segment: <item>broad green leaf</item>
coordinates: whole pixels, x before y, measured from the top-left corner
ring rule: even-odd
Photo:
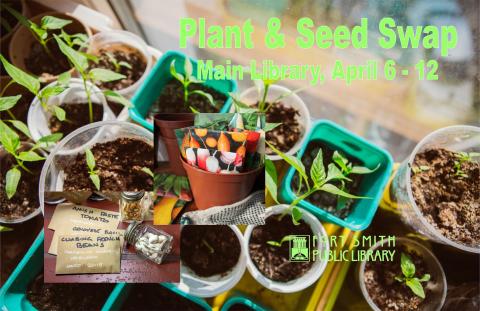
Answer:
[[[417,278],[413,278],[411,279],[407,279],[405,284],[411,289],[414,294],[423,299],[425,298],[425,293],[423,288],[421,284]]]
[[[42,89],[40,93],[40,97],[44,99],[44,100],[49,98],[60,94],[68,88],[67,86],[55,84],[56,85],[49,85]]]
[[[182,183],[181,179],[177,178],[176,177],[174,183],[173,187],[173,191],[176,196],[180,196],[182,188]]]
[[[217,106],[216,105],[212,95],[203,91],[199,90],[194,90],[196,91],[191,92],[191,94],[197,94],[202,96],[206,98],[213,107]]]
[[[45,143],[56,142],[60,140],[63,136],[63,134],[61,133],[55,133],[53,134],[41,137],[38,142]]]
[[[13,108],[21,97],[21,95],[18,95],[14,96],[0,97],[0,111],[5,111],[10,109]]]
[[[308,182],[308,176],[306,175],[306,171],[304,166],[300,159],[296,158],[296,157],[285,154],[279,150],[277,149],[267,141],[266,140],[266,144],[277,154],[285,161],[293,167],[300,175],[304,180],[306,182]]]
[[[41,20],[41,26],[42,28],[51,30],[60,29],[67,25],[72,23],[72,21],[70,20],[61,19],[56,17],[50,16],[44,16]]]
[[[278,203],[277,192],[278,187],[277,182],[277,174],[276,169],[273,162],[269,159],[265,159],[265,184],[267,189],[274,201]]]
[[[64,121],[66,118],[66,114],[65,110],[58,106],[54,105],[55,106],[52,106],[54,110],[54,113],[57,119],[61,121]]]
[[[348,172],[348,166],[347,168],[348,160],[347,158],[346,158],[337,151],[334,151],[334,153],[332,157],[332,159],[343,171]]]
[[[165,192],[169,192],[172,189],[175,179],[176,176],[172,174],[167,177],[163,183],[163,189]]]
[[[68,71],[66,71],[58,76],[57,83],[61,86],[68,86],[70,82],[71,76],[70,72]]]
[[[13,130],[6,124],[2,121],[0,119],[0,142],[3,146],[7,152],[8,152],[12,154],[16,154],[16,151],[19,146],[20,142],[20,139],[17,133]]]
[[[10,123],[21,132],[26,136],[30,138],[31,138],[31,134],[29,130],[27,125],[23,122],[18,120],[9,120]]]
[[[153,172],[149,169],[151,168],[145,167],[144,166],[141,170],[153,178],[154,176]]]
[[[419,280],[419,282],[427,282],[429,281],[431,277],[430,274],[426,274],[422,276]]]
[[[47,30],[39,26],[32,22],[30,24],[30,28],[38,37],[42,42],[46,40],[48,36],[48,34]]]
[[[124,79],[126,76],[107,69],[101,68],[95,68],[91,70],[90,69],[89,76],[93,81],[98,82],[108,82],[120,80],[120,79]]]
[[[94,174],[90,174],[89,176],[92,182],[97,190],[100,190],[100,177],[98,175]]]
[[[267,244],[273,246],[277,247],[281,247],[283,243],[293,240],[296,237],[292,235],[287,235],[282,238],[280,242],[274,241],[267,241]]]
[[[270,131],[281,125],[283,123],[266,123],[263,129],[266,132]]]
[[[0,232],[4,232],[13,231],[13,229],[9,227],[7,227],[0,225]]]
[[[132,103],[126,98],[120,94],[114,91],[110,90],[107,90],[103,91],[103,93],[107,98],[108,100],[121,104],[126,107],[129,108],[133,107]]]
[[[295,225],[299,225],[302,218],[303,213],[302,212],[298,207],[294,206],[293,205],[291,212],[292,220],[294,224]]]
[[[370,169],[366,167],[358,166],[353,166],[353,167],[350,172],[352,174],[369,174],[375,172],[380,166],[380,164],[378,164],[374,169]]]
[[[82,55],[89,61],[94,62],[96,64],[98,64],[99,60],[100,59],[96,56],[95,55],[84,52],[78,52]]]
[[[88,67],[88,60],[86,56],[70,47],[58,36],[54,34],[54,37],[61,51],[69,60],[73,65],[78,72],[82,73],[86,72],[85,71]]]
[[[401,268],[402,272],[406,278],[413,278],[416,270],[412,260],[411,259],[407,254],[403,253],[401,253]]]
[[[276,241],[267,241],[267,244],[273,246],[278,247],[282,246],[280,245],[282,244]]]
[[[343,191],[335,186],[331,184],[323,184],[319,189],[319,190],[334,194],[336,195],[354,199],[360,199],[365,198],[367,197],[356,196]]]
[[[21,176],[21,171],[16,168],[16,167],[12,167],[6,174],[6,186],[5,186],[8,199],[12,198],[16,192]]]
[[[345,179],[346,180],[351,180],[347,177],[346,177],[334,163],[330,163],[328,166],[328,170],[327,177],[325,181],[326,182],[333,180],[341,180]]]
[[[185,83],[185,79],[184,76],[179,73],[176,72],[175,63],[175,59],[171,62],[170,67],[170,72],[172,76],[183,84]]]
[[[184,70],[185,78],[188,80],[192,75],[193,71],[193,67],[191,62],[189,58],[187,56],[184,61]]]
[[[318,185],[322,184],[325,180],[326,176],[325,169],[323,162],[323,154],[322,149],[319,149],[319,150],[312,164],[310,171],[311,178],[314,183],[314,185]]]
[[[94,156],[90,149],[86,148],[88,149],[85,149],[86,161],[88,167],[90,171],[92,171],[94,170],[96,165]]]
[[[0,53],[0,60],[9,76],[18,84],[22,85],[32,93],[36,96],[40,88],[40,83],[38,79],[25,72],[9,63]]]
[[[124,61],[120,61],[119,63],[118,61],[118,65],[119,65],[126,68],[131,69],[132,69],[132,67],[129,63]]]
[[[46,159],[35,152],[30,150],[31,151],[24,151],[19,153],[18,157],[20,160],[28,162],[40,161]]]

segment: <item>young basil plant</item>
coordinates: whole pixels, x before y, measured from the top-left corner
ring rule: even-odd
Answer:
[[[98,169],[96,169],[96,164],[94,156],[90,149],[86,148],[88,149],[85,149],[86,160],[88,171],[89,177],[97,190],[100,190],[100,178],[98,174]]]
[[[215,101],[212,95],[201,90],[196,90],[190,91],[188,87],[192,84],[200,84],[205,82],[197,79],[193,74],[193,67],[191,62],[189,58],[185,58],[184,65],[184,75],[177,72],[175,66],[175,58],[170,64],[170,71],[171,75],[181,83],[183,87],[184,99],[184,105],[188,105],[189,96],[192,94],[197,94],[207,99],[210,104],[214,107],[216,107]],[[191,106],[189,106],[190,110],[195,113],[198,113],[198,110]]]
[[[411,258],[406,253],[401,253],[401,264],[402,276],[395,276],[395,280],[404,284],[410,288],[414,294],[423,299],[425,298],[425,294],[424,289],[421,283],[423,282],[427,282],[431,279],[429,274],[425,274],[420,278],[415,277],[416,268]]]
[[[122,61],[118,61],[115,57],[113,53],[107,52],[105,53],[108,58],[110,63],[114,66],[115,70],[115,72],[119,73],[121,69],[121,67],[126,67],[124,68],[132,69],[132,67],[128,62]]]
[[[25,148],[26,145],[22,145],[18,134],[4,122],[0,120],[0,142],[6,152],[7,152],[15,159],[15,163],[7,172],[5,178],[5,188],[8,199],[11,199],[16,193],[23,171],[27,173],[32,173],[26,166],[26,162],[35,162],[44,160],[45,158],[37,152],[38,149],[47,147],[51,143],[53,143],[62,138],[62,134],[58,133],[43,137],[35,144],[29,148]]]
[[[276,247],[281,247],[283,243],[293,240],[296,237],[292,235],[286,235],[288,236],[284,236],[280,241],[267,241],[267,244]]]
[[[458,152],[454,155],[458,158],[457,159],[454,163],[455,175],[456,176],[464,178],[468,178],[469,176],[462,169],[462,165],[467,162],[472,162],[474,157],[480,157],[480,153],[474,152],[469,153],[463,152]]]

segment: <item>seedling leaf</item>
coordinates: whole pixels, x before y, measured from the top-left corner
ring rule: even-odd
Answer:
[[[41,26],[43,29],[47,29],[51,30],[60,29],[67,25],[72,23],[72,21],[70,20],[61,19],[56,17],[50,16],[44,16],[41,20]]]
[[[294,225],[299,225],[302,218],[302,212],[298,207],[294,206],[291,211],[292,219],[292,223],[293,221]]]
[[[29,130],[27,125],[23,122],[18,120],[9,120],[10,123],[21,132],[26,136],[30,138],[31,138],[31,134]]]
[[[112,90],[106,90],[102,93],[111,101],[116,102],[122,105],[127,108],[129,108],[133,107],[132,103],[126,98],[120,94]]]
[[[0,111],[5,111],[10,109],[13,108],[21,97],[21,95],[18,95],[14,96],[0,97]]]
[[[326,177],[325,168],[324,169],[323,158],[323,154],[321,149],[320,149],[315,158],[312,164],[310,171],[311,178],[314,183],[314,185],[321,185],[324,181]]]
[[[65,43],[63,41],[58,35],[54,35],[54,37],[61,51],[69,60],[74,66],[76,70],[82,73],[88,68],[88,60],[86,56],[70,47]]]
[[[357,196],[353,195],[341,190],[335,186],[331,184],[324,184],[318,189],[327,192],[344,197],[355,199],[363,198],[367,198],[368,197]]]
[[[97,190],[100,190],[100,179],[98,175],[94,174],[90,174],[89,177]]]
[[[5,185],[6,192],[8,199],[12,198],[16,192],[21,176],[21,171],[19,170],[15,167],[12,167],[6,174],[6,187]]]
[[[18,156],[19,159],[23,161],[31,162],[44,160],[45,158],[39,155],[35,152],[31,150],[27,151],[21,152],[20,153]]]
[[[63,121],[66,119],[66,114],[65,110],[58,106],[56,106],[54,105],[53,107],[55,115],[58,120]]]
[[[406,278],[410,278],[414,277],[415,273],[415,266],[412,261],[410,257],[407,254],[403,253],[401,255],[401,268],[402,272]]]
[[[107,69],[101,68],[93,68],[89,73],[89,75],[92,80],[96,82],[107,82],[116,81],[122,79],[124,79],[126,76]]]
[[[141,170],[153,178],[154,177],[154,173],[150,170],[151,169],[147,167],[143,167]]]
[[[273,162],[269,159],[265,159],[265,182],[267,189],[274,201],[278,203],[277,192],[278,185],[277,182],[277,174],[276,169]]]
[[[423,287],[420,282],[417,278],[410,278],[412,279],[407,279],[405,283],[413,292],[414,294],[423,299],[425,298],[425,293]]]
[[[199,90],[194,90],[196,91],[192,91],[191,94],[198,94],[208,99],[209,103],[214,107],[216,106],[215,104],[215,100],[214,100],[212,95],[203,91]]]
[[[374,169],[370,169],[366,167],[360,166],[353,166],[353,167],[350,172],[352,174],[369,174],[375,172],[380,166],[380,164],[378,164]]]
[[[40,83],[38,79],[12,65],[0,54],[0,60],[8,74],[16,83],[21,85],[28,89],[31,93],[36,95],[40,88]]]
[[[89,149],[85,149],[86,161],[88,167],[90,171],[92,171],[94,170],[96,165],[94,156],[91,150]]]

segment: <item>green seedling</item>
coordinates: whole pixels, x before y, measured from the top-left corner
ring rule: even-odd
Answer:
[[[59,95],[67,89],[70,79],[70,73],[66,72],[60,75],[59,76],[56,84],[46,86],[45,88],[41,89],[41,84],[39,79],[31,75],[16,67],[7,61],[4,56],[0,54],[0,59],[6,71],[12,80],[4,89],[2,93],[13,83],[16,83],[24,87],[34,95],[36,96],[45,111],[50,111],[58,120],[63,121],[66,119],[66,114],[64,110],[57,105],[52,104],[48,105],[48,102],[50,97]],[[17,102],[21,98],[17,96],[16,98],[8,98],[3,102],[7,108],[7,113]],[[12,119],[15,120],[15,116],[10,112],[9,114]],[[21,122],[19,121],[15,123]]]
[[[14,158],[16,162],[7,172],[5,178],[5,189],[8,199],[11,199],[16,193],[22,175],[22,171],[30,174],[32,173],[26,166],[25,162],[32,162],[41,161],[45,159],[43,156],[38,153],[38,149],[47,147],[52,143],[56,142],[62,138],[62,134],[58,133],[42,137],[38,142],[28,149],[20,143],[20,138],[16,132],[0,119],[0,142],[6,152],[7,152]]]
[[[97,190],[100,190],[100,178],[98,174],[98,170],[96,168],[96,164],[94,156],[90,149],[86,148],[88,149],[85,149],[86,160],[88,171],[89,177]]]
[[[425,274],[420,278],[415,277],[416,268],[411,258],[405,253],[401,253],[401,264],[402,276],[395,276],[395,280],[404,284],[410,288],[414,294],[423,299],[425,298],[425,294],[424,289],[421,283],[423,282],[427,282],[431,279],[429,274]]]
[[[105,53],[108,58],[110,63],[114,66],[115,70],[115,72],[119,73],[121,69],[121,67],[126,67],[124,68],[132,69],[132,66],[128,63],[124,61],[118,61],[113,54],[114,53],[107,52]]]
[[[190,91],[188,87],[192,84],[200,84],[205,82],[197,79],[193,74],[193,67],[191,62],[189,58],[185,58],[184,65],[184,75],[177,72],[175,66],[175,58],[170,64],[170,71],[171,75],[181,83],[183,87],[184,99],[184,105],[189,107],[191,111],[195,113],[199,113],[200,112],[193,107],[188,105],[189,96],[192,94],[197,94],[206,98],[213,107],[217,107],[215,101],[212,95],[200,90],[196,90]]]
[[[13,231],[13,229],[9,227],[7,227],[0,225],[0,232],[4,232]]]
[[[417,174],[424,171],[428,171],[430,168],[429,166],[421,165],[419,166],[413,166],[412,169],[413,173],[416,174]]]
[[[147,174],[151,177],[154,178],[154,174],[151,170],[150,168],[146,167],[142,167],[141,171],[142,171]]]
[[[78,50],[82,48],[86,47],[88,39],[87,35],[83,33],[79,33],[71,35],[67,33],[62,29],[60,34],[59,36],[68,46],[72,48],[76,48]]]
[[[458,152],[454,155],[458,158],[456,159],[458,160],[454,161],[455,177],[456,176],[464,178],[468,178],[469,176],[462,169],[462,165],[467,162],[472,162],[474,157],[480,157],[480,153],[474,152],[469,153],[463,152]]]
[[[280,241],[267,241],[267,244],[276,247],[281,247],[283,243],[293,240],[296,237],[292,235],[286,235],[288,236],[284,236]]]
[[[202,239],[202,244],[206,246],[211,254],[215,254],[213,253],[215,252],[213,247],[204,239]]]

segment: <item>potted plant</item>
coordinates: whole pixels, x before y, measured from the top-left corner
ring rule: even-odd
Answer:
[[[480,195],[480,127],[462,125],[443,128],[431,133],[418,143],[411,154],[400,166],[392,182],[391,191],[401,213],[402,220],[417,231],[432,240],[469,252],[480,253],[480,234],[478,226],[480,219],[477,202]]]
[[[317,218],[305,210],[298,208],[293,208],[287,205],[277,205],[266,209],[265,225],[258,226],[248,225],[244,235],[245,246],[247,250],[247,267],[251,275],[262,285],[270,290],[283,293],[290,293],[300,291],[311,285],[320,278],[327,265],[326,255],[329,251],[329,245],[326,231]],[[290,242],[296,235],[306,237],[305,246],[309,249],[303,255],[309,257],[301,262],[291,261],[289,252]],[[312,258],[314,248],[318,253],[316,258]],[[314,236],[318,238],[314,245]],[[308,244],[309,239],[312,243]]]
[[[129,110],[131,118],[153,132],[153,124],[146,120],[150,114],[163,113],[192,112],[192,108],[197,111],[202,112],[228,112],[231,105],[231,100],[227,94],[236,91],[237,87],[236,82],[232,80],[213,80],[199,81],[196,79],[197,69],[197,61],[188,58],[182,53],[174,51],[167,51],[156,63],[151,72],[132,99],[133,107]]]
[[[1,53],[8,53],[8,48],[11,38],[13,34],[20,26],[20,24],[14,15],[10,11],[14,10],[23,16],[28,17],[30,16],[30,11],[26,0],[8,0],[10,1],[5,1],[0,4],[0,14],[2,21],[1,28],[1,32],[0,45],[2,49]]]
[[[394,245],[384,240],[380,241],[370,248],[371,252],[386,250],[394,252],[393,261],[362,261],[359,266],[359,282],[362,293],[371,308],[376,311],[381,310],[440,310],[446,298],[447,285],[445,275],[441,265],[435,255],[422,245],[413,240],[405,238],[396,238]]]
[[[243,275],[245,268],[245,252],[242,234],[236,226],[215,226],[187,225],[182,227],[180,252],[181,256],[181,280],[179,288],[196,296],[203,297],[212,297],[233,287],[240,279]]]
[[[290,164],[290,166],[282,183],[279,196],[287,203],[294,202],[321,219],[356,231],[366,229],[372,220],[393,166],[393,162],[390,155],[385,151],[330,121],[322,120],[315,124],[297,155],[297,158],[285,155],[270,145],[272,149]],[[298,181],[303,181],[303,188],[298,186]],[[321,160],[318,158],[314,166],[315,159],[320,155]],[[316,167],[317,172],[311,170]]]
[[[58,75],[72,69],[72,67],[67,58],[63,54],[54,40],[52,40],[54,34],[69,38],[73,48],[78,49],[84,44],[87,38],[91,33],[90,29],[79,20],[67,13],[51,12],[44,12],[28,20],[22,15],[15,16],[23,25],[13,34],[9,48],[9,55],[11,60],[14,65],[22,70],[40,77],[43,82],[47,83],[56,80]]]
[[[267,122],[273,125],[271,129],[266,130],[266,140],[280,151],[292,156],[299,150],[303,143],[311,126],[311,123],[309,110],[301,98],[296,93],[301,90],[292,91],[285,87],[274,84],[274,81],[266,80],[264,81],[255,81],[258,87],[253,87],[246,90],[241,94],[239,99],[234,97],[234,104],[231,109],[239,110],[253,108],[260,112],[265,113]],[[266,155],[273,161],[282,160],[266,145]]]

